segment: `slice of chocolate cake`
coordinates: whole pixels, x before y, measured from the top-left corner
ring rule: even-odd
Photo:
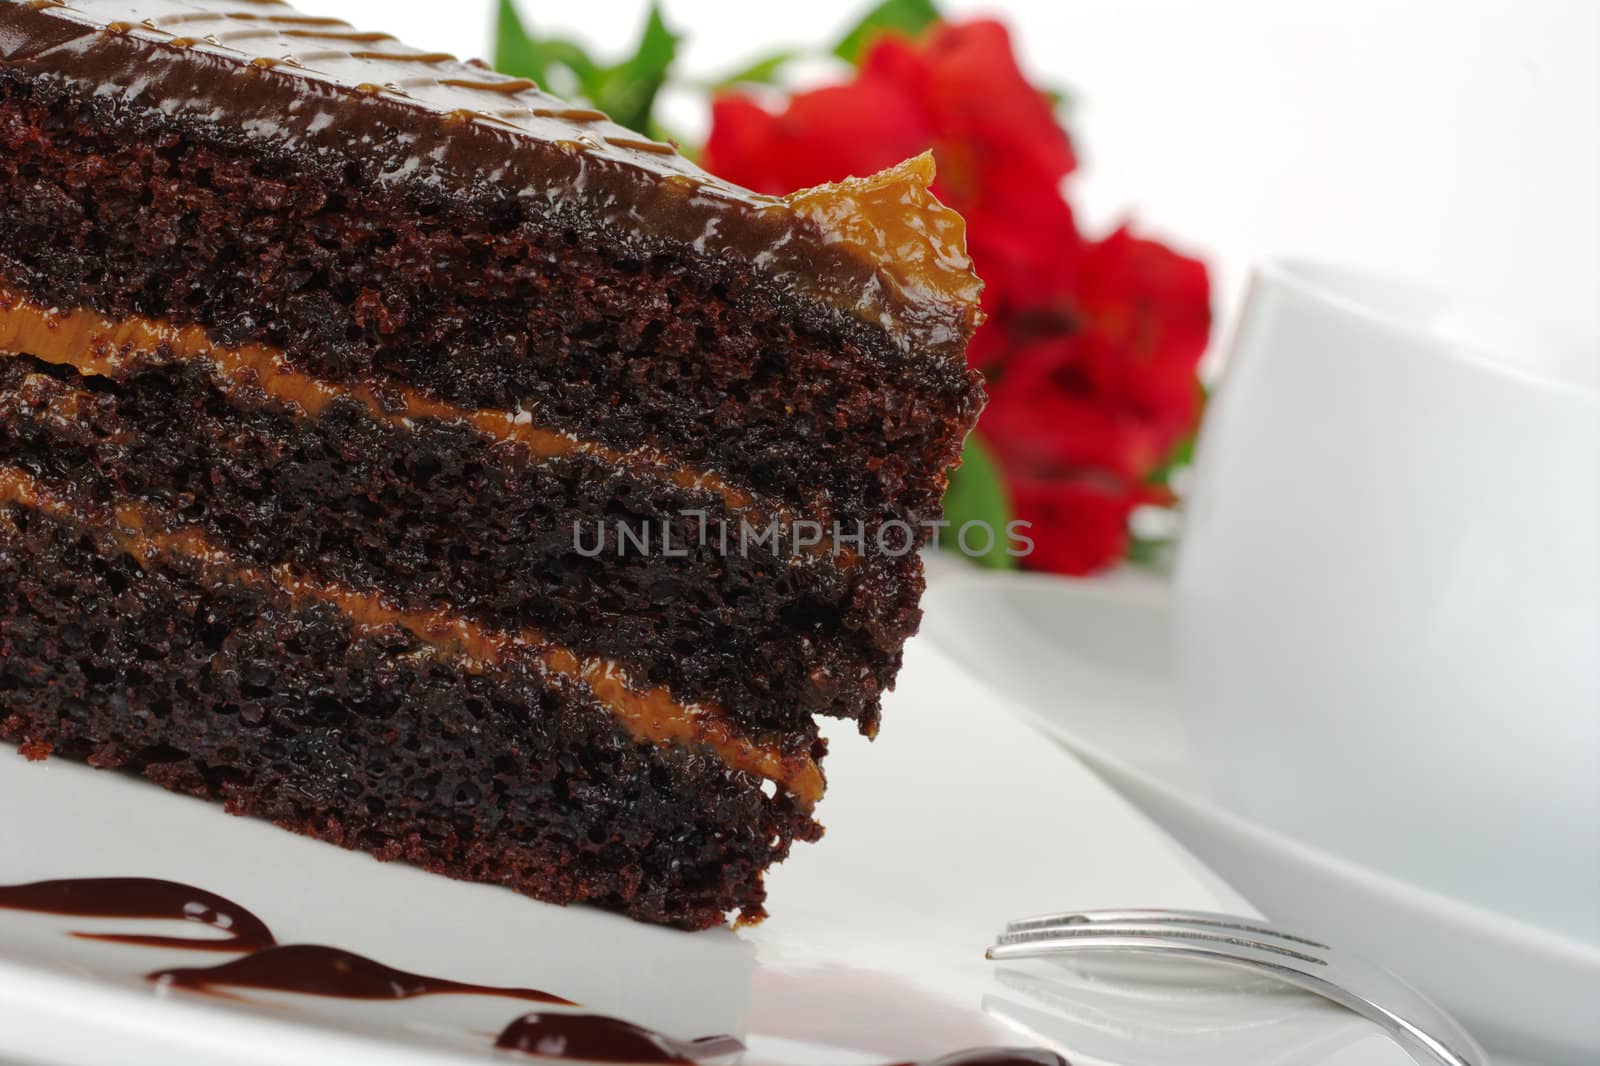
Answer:
[[[129,771],[310,835],[554,901],[587,901],[688,928],[762,915],[762,870],[822,831],[811,815],[823,789],[817,715],[851,718],[869,735],[918,617],[921,544],[982,397],[963,352],[979,313],[960,220],[929,195],[930,160],[784,198],[761,197],[708,176],[676,153],[520,81],[268,0],[0,0],[0,734],[34,757],[52,753]]]

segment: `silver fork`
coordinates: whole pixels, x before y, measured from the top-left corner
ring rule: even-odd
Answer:
[[[1085,951],[1121,951],[1173,956],[1213,962],[1264,974],[1326,998],[1379,1024],[1423,1066],[1489,1066],[1486,1054],[1456,1020],[1400,978],[1376,966],[1334,951],[1316,940],[1276,931],[1253,919],[1210,912],[1130,909],[1069,912],[1025,918],[1010,922],[987,953],[989,959],[1001,961]]]

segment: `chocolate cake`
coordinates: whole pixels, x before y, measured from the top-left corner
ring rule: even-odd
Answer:
[[[931,160],[775,199],[710,177],[677,153],[517,79],[265,0],[0,0],[0,735],[34,758],[52,753],[130,772],[310,835],[449,874],[691,928],[762,915],[762,871],[821,830],[812,813],[823,791],[818,715],[852,719],[870,736],[918,617],[921,545],[983,397],[963,352],[979,315],[961,220],[930,196]]]

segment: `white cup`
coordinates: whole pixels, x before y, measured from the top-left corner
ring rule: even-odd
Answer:
[[[1220,800],[1240,812],[1353,861],[1571,935],[1600,943],[1600,347],[1545,334],[1532,325],[1417,288],[1325,265],[1284,261],[1257,271],[1225,372],[1200,438],[1177,560],[1178,647],[1192,742]]]

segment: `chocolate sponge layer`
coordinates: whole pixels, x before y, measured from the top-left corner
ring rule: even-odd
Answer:
[[[696,929],[719,923],[730,909],[761,915],[761,870],[784,855],[793,839],[814,839],[821,830],[782,793],[769,797],[753,777],[729,771],[708,752],[635,743],[582,686],[553,677],[472,675],[400,631],[354,631],[334,607],[319,603],[296,604],[254,588],[208,584],[177,566],[142,567],[98,535],[13,504],[0,507],[0,736],[36,756],[52,752],[144,776],[176,791],[225,800],[234,812],[266,817],[296,831],[457,877],[499,883],[553,902],[588,901],[644,919]]]
[[[636,675],[670,686],[679,697],[712,700],[754,733],[811,733],[814,714],[831,714],[876,724],[880,691],[895,676],[902,643],[915,628],[922,575],[915,555],[861,554],[849,566],[785,546],[725,551],[714,530],[740,521],[715,493],[682,489],[585,456],[535,460],[520,445],[489,445],[471,428],[423,420],[406,430],[377,422],[355,401],[337,403],[314,419],[221,393],[198,364],[155,368],[116,382],[21,356],[0,357],[0,455],[28,470],[89,490],[153,502],[181,515],[244,559],[261,564],[289,563],[356,588],[381,588],[409,607],[444,603],[501,629],[533,627],[581,652],[603,654],[636,667]],[[648,553],[618,536],[618,526],[653,537]],[[670,523],[674,555],[659,550],[662,521]]]

